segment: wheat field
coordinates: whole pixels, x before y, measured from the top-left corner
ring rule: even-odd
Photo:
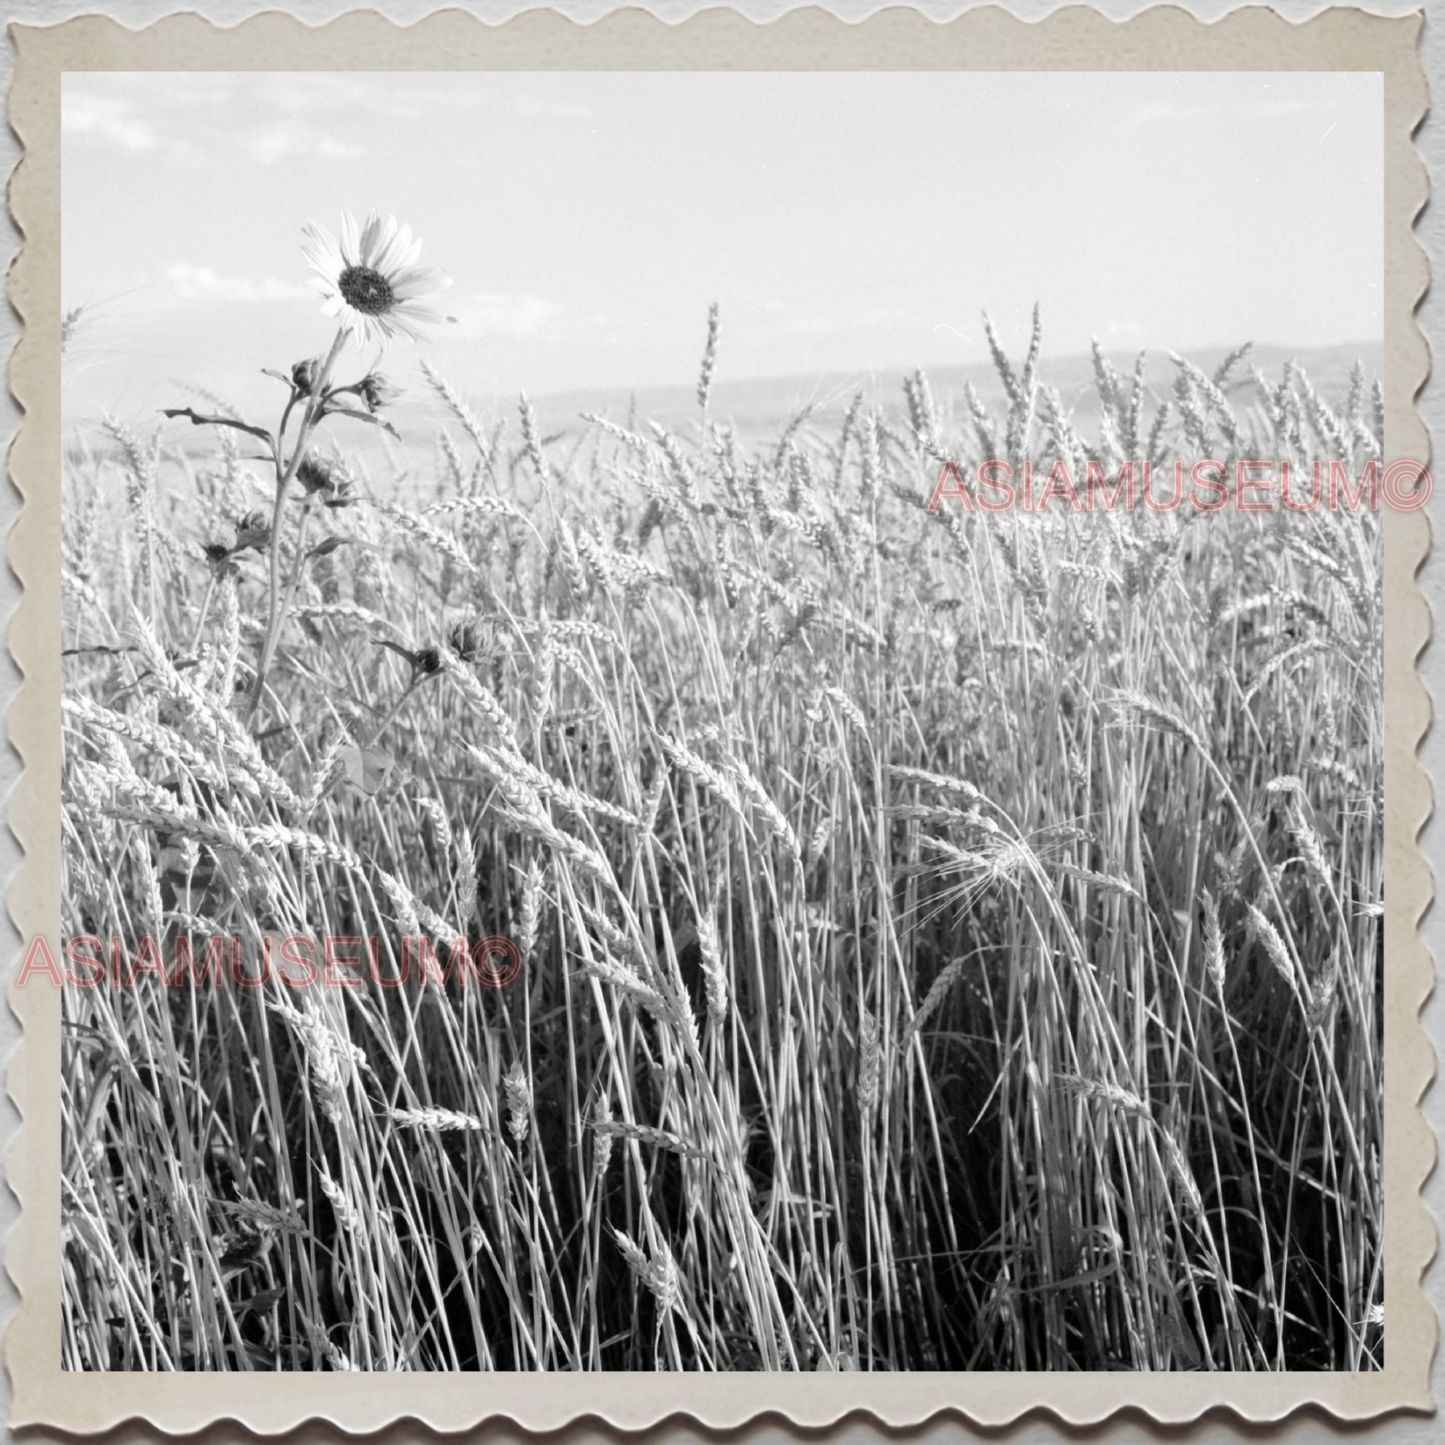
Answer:
[[[71,1369],[452,1370],[1367,1370],[1383,1365],[1381,527],[1373,511],[987,513],[929,499],[944,462],[1150,459],[1380,457],[1383,403],[1358,369],[1344,395],[1320,397],[1297,368],[1251,379],[1243,350],[1210,377],[1182,362],[1164,398],[1098,354],[1087,429],[1042,381],[1039,331],[1021,362],[994,346],[1006,410],[908,378],[898,414],[852,406],[840,428],[800,413],[774,438],[745,444],[709,406],[717,333],[714,317],[690,429],[598,416],[541,436],[529,405],[485,421],[433,370],[431,433],[392,439],[333,417],[319,432],[334,504],[290,503],[276,564],[296,586],[265,670],[267,490],[237,430],[104,424],[68,447],[64,479],[64,934],[107,977],[64,992],[63,1361]],[[202,978],[205,941],[223,936],[254,976],[264,959],[357,958],[347,984]],[[497,977],[498,939],[515,946],[516,978]]]

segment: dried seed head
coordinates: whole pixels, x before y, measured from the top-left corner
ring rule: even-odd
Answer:
[[[355,1372],[356,1367],[345,1352],[328,1341],[324,1340],[323,1343],[327,1360],[334,1372]]]
[[[524,393],[520,399],[520,414],[522,434],[527,453],[540,479],[544,482],[549,478],[539,439],[535,413],[527,397]]]
[[[519,923],[520,936],[518,944],[524,958],[529,957],[535,947],[540,921],[545,871],[535,858],[530,862],[524,884]]]
[[[659,1254],[651,1263],[646,1281],[656,1300],[659,1313],[664,1314],[672,1310],[678,1302],[680,1291],[680,1279],[678,1270],[670,1250],[665,1242],[661,1242]]]
[[[1105,1102],[1132,1117],[1151,1119],[1152,1115],[1147,1105],[1139,1095],[1112,1082],[1075,1076],[1063,1076],[1060,1081],[1064,1087],[1085,1097]]]
[[[862,1011],[858,1060],[857,1097],[860,1110],[866,1115],[875,1107],[878,1098],[880,1053],[878,1024],[873,1014],[865,1007]]]
[[[728,975],[721,955],[717,925],[712,913],[705,913],[698,919],[697,930],[701,955],[708,1014],[710,1021],[716,1026],[720,1026],[726,1016],[728,1004]]]
[[[526,1140],[529,1131],[531,1106],[531,1092],[528,1078],[520,1060],[513,1060],[504,1078],[504,1089],[508,1110],[508,1129],[519,1145]]]
[[[623,1230],[613,1230],[616,1241],[634,1276],[651,1291],[657,1303],[659,1313],[665,1313],[676,1306],[680,1292],[680,1279],[676,1264],[665,1241],[660,1243],[657,1256],[649,1261],[639,1246]]]
[[[458,884],[458,902],[461,922],[464,930],[473,918],[477,903],[476,848],[469,827],[463,822],[459,836],[455,840],[455,854]]]
[[[365,1057],[357,1046],[342,1038],[312,1005],[299,1009],[286,1004],[271,1004],[269,1008],[289,1023],[301,1040],[323,1111],[334,1124],[339,1125],[347,1103],[347,1086],[358,1068],[364,1065]]]
[[[614,1237],[630,1269],[640,1279],[644,1278],[647,1270],[647,1259],[642,1251],[626,1232],[620,1229],[614,1229]]]
[[[441,1132],[477,1132],[485,1128],[482,1120],[473,1115],[437,1108],[410,1109],[406,1108],[394,1108],[389,1111],[392,1120],[402,1126]]]
[[[1312,1029],[1321,1027],[1328,1013],[1335,994],[1338,975],[1337,958],[1332,955],[1322,972],[1311,983],[1309,1007],[1307,1013],[1307,1021]]]
[[[807,851],[807,862],[810,867],[820,860],[826,850],[836,828],[836,821],[832,813],[825,813],[820,818],[809,840]]]
[[[1225,985],[1226,977],[1220,925],[1217,908],[1214,900],[1208,889],[1201,889],[1201,899],[1204,911],[1204,951],[1206,968],[1217,989],[1222,995]]]
[[[877,502],[881,491],[881,461],[878,422],[876,415],[870,413],[864,422],[861,433],[862,449],[861,487],[865,502],[871,506]]]
[[[538,727],[544,722],[551,709],[553,676],[557,649],[555,644],[550,637],[544,637],[535,658],[529,697],[534,722]]]
[[[1289,830],[1310,872],[1318,883],[1327,888],[1331,886],[1329,867],[1318,835],[1301,811],[1294,821],[1290,823]]]
[[[337,1182],[323,1167],[320,1173],[320,1182],[323,1193],[331,1204],[339,1227],[346,1233],[356,1233],[360,1228],[360,1218],[341,1186]]]
[[[936,976],[909,1026],[909,1035],[918,1033],[935,1012],[940,1008],[949,991],[961,975],[966,959],[961,956],[950,961]]]
[[[592,1161],[594,1178],[600,1179],[605,1175],[611,1158],[613,1143],[613,1133],[605,1127],[612,1122],[612,1115],[607,1094],[605,1091],[598,1096],[594,1109],[594,1136]]]
[[[716,358],[719,329],[719,304],[715,302],[710,305],[708,315],[707,334],[697,394],[699,406],[706,410]]]
[[[1264,914],[1252,904],[1248,904],[1247,908],[1252,930],[1264,946],[1271,963],[1283,981],[1293,989],[1295,985],[1293,966],[1287,949],[1279,932]]]

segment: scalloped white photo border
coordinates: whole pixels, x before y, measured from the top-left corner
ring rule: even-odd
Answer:
[[[191,13],[132,31],[100,15],[49,26],[10,26],[17,59],[8,112],[23,149],[8,195],[22,244],[7,287],[24,332],[10,359],[9,384],[26,417],[8,460],[23,505],[6,550],[24,591],[8,640],[24,682],[7,718],[25,772],[10,801],[10,824],[25,856],[8,898],[22,940],[43,936],[60,956],[59,94],[63,70],[911,69],[1024,70],[1371,70],[1385,75],[1386,460],[1428,457],[1429,437],[1413,402],[1428,374],[1429,353],[1414,316],[1430,272],[1412,225],[1427,196],[1427,175],[1410,139],[1428,104],[1419,44],[1423,16],[1387,17],[1339,7],[1299,23],[1257,6],[1206,24],[1169,5],[1118,23],[1077,5],[1032,23],[990,6],[941,24],[900,8],[849,25],[820,10],[793,11],[766,25],[714,9],[673,27],[640,10],[621,10],[583,27],[551,11],[529,11],[496,26],[454,9],[402,27],[371,11],[353,11],[317,28],[274,10],[225,29]],[[60,1369],[60,995],[45,986],[8,990],[25,1035],[7,1076],[23,1124],[6,1162],[22,1215],[6,1246],[6,1264],[21,1298],[4,1336],[12,1389],[11,1423],[94,1433],[133,1419],[180,1433],[226,1418],[268,1435],[317,1419],[357,1432],[408,1419],[449,1431],[496,1419],[546,1431],[589,1416],[631,1430],[674,1416],[725,1429],[773,1412],[810,1429],[861,1411],[896,1429],[944,1416],[996,1428],[1038,1409],[1080,1426],[1131,1408],[1162,1424],[1185,1422],[1222,1407],[1251,1422],[1277,1421],[1308,1405],[1346,1422],[1436,1408],[1428,1380],[1438,1324],[1420,1283],[1437,1235],[1419,1190],[1435,1159],[1435,1140],[1416,1104],[1434,1074],[1434,1051],[1418,1017],[1434,977],[1417,925],[1432,896],[1432,877],[1416,841],[1433,802],[1430,781],[1416,758],[1431,706],[1414,664],[1430,635],[1430,615],[1415,578],[1431,546],[1428,514],[1385,513],[1386,919],[1386,1366],[1372,1374],[893,1374],[761,1375],[744,1391],[725,1377],[686,1374],[88,1375]]]

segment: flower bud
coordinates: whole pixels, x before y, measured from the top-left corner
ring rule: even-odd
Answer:
[[[307,495],[331,490],[334,486],[331,465],[326,461],[312,452],[302,459],[297,467],[295,475],[297,480]]]
[[[351,479],[340,475],[334,475],[323,497],[324,505],[329,508],[336,509],[352,505],[357,500],[355,485]]]
[[[291,369],[292,384],[299,396],[310,396],[321,362],[319,356],[294,363]]]
[[[234,550],[241,551],[249,548],[262,549],[270,542],[271,530],[267,514],[260,510],[253,510],[236,522],[237,536]]]
[[[474,618],[455,624],[449,635],[449,644],[452,650],[462,662],[472,663],[478,661],[488,649],[490,628],[481,619]]]
[[[357,385],[356,392],[369,411],[373,414],[394,402],[401,394],[401,390],[380,373],[373,372],[366,375]]]

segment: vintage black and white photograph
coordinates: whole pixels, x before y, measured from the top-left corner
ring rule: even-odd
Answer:
[[[62,955],[61,1364],[69,1371],[1374,1371],[1384,1368],[1382,536],[1386,509],[1419,505],[1385,465],[1383,80],[1378,72],[278,72],[67,72],[61,89]]]

